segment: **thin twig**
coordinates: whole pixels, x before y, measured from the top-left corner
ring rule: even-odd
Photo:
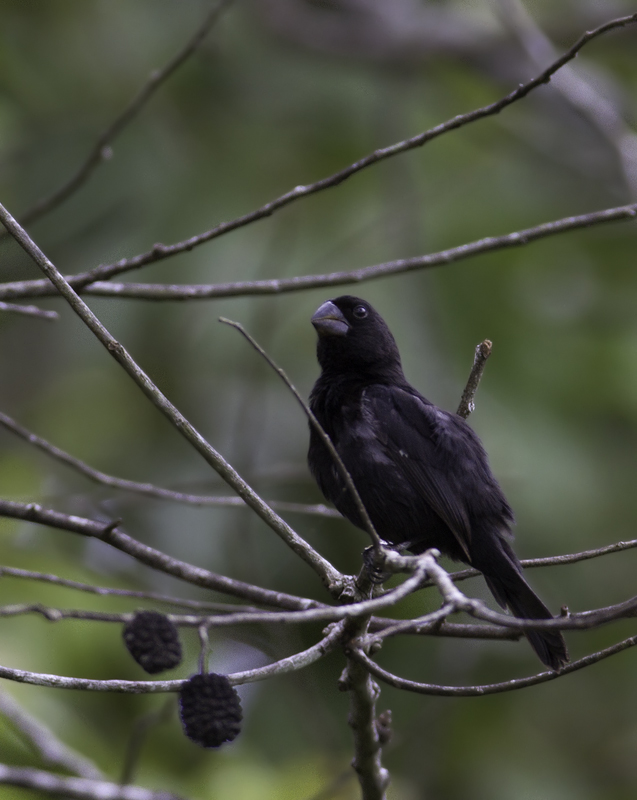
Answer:
[[[316,601],[280,592],[273,591],[206,570],[171,557],[134,539],[116,527],[73,515],[68,515],[49,509],[45,509],[34,503],[29,504],[0,500],[0,515],[45,525],[98,539],[133,557],[138,561],[154,569],[171,575],[194,585],[217,591],[254,602],[281,608],[296,609],[305,609],[323,606]]]
[[[259,344],[244,328],[240,323],[221,317],[219,321],[232,327],[239,331],[243,336],[282,380],[298,402],[313,427],[321,439],[338,469],[344,481],[376,550],[378,552],[381,547],[381,540],[377,533],[351,476],[330,438],[323,428],[314,414],[282,368],[277,365],[269,355]]]
[[[529,568],[564,565],[592,559],[614,553],[637,548],[637,539],[622,541],[598,548],[575,553],[534,559],[523,559],[520,563],[525,568]],[[450,579],[457,582],[482,575],[478,570],[470,568],[464,570],[460,570],[449,575]]]
[[[226,603],[194,600],[151,592],[103,587],[67,579],[48,573],[44,573],[5,566],[0,566],[0,577],[14,577],[20,579],[39,581],[66,588],[103,596],[114,596],[135,598],[157,602],[204,612],[215,612],[224,613],[229,612],[258,611],[259,609],[250,606]]]
[[[195,506],[212,507],[248,507],[242,498],[234,496],[212,496],[184,493],[168,489],[151,484],[132,481],[107,474],[93,468],[81,460],[69,454],[33,433],[4,413],[0,412],[0,424],[43,452],[95,482],[123,491],[136,493],[156,499],[178,502]],[[305,504],[282,501],[267,501],[270,507],[280,511],[328,517],[342,517],[337,511],[322,504]]]
[[[508,106],[525,97],[532,91],[549,82],[552,75],[574,58],[587,43],[609,31],[637,22],[637,13],[612,20],[581,36],[573,46],[537,76],[494,103],[453,118],[413,137],[375,151],[332,175],[311,184],[298,186],[283,195],[251,212],[228,222],[221,223],[210,230],[172,245],[157,244],[149,251],[113,264],[103,265],[68,278],[70,284],[78,290],[98,281],[105,281],[114,276],[188,251],[208,241],[267,217],[295,201],[340,184],[353,175],[386,159],[419,147],[450,131],[498,113]],[[148,292],[153,292],[153,299],[177,299],[179,287],[163,287],[148,285],[149,289],[143,290],[144,284],[137,285],[117,284],[117,295],[150,298]],[[256,281],[252,283],[261,285],[261,292],[288,291],[355,281],[355,276],[348,279],[334,279],[332,283],[308,281],[305,285],[288,281]],[[39,290],[46,294],[54,294],[44,282],[24,282],[21,293],[18,284],[7,284],[18,294],[0,293],[0,297],[39,296]],[[230,296],[234,294],[259,293],[247,290],[248,283],[239,284],[243,290],[234,291],[231,283],[214,288],[220,293],[206,296]],[[108,294],[109,283],[101,283],[90,288],[92,294]],[[180,299],[205,296],[196,292],[189,295],[181,295]],[[405,260],[413,264],[412,269],[433,265],[420,263],[416,266],[413,260]],[[162,290],[175,290],[175,295],[162,294]],[[371,271],[365,279],[378,276]],[[286,288],[271,288],[280,283]],[[134,287],[134,294],[125,294]],[[500,246],[512,246],[512,242]],[[329,276],[311,276],[325,278]],[[33,292],[27,291],[28,286]]]
[[[459,405],[456,413],[464,419],[467,419],[470,414],[475,410],[475,397],[487,360],[491,354],[492,350],[492,342],[489,340],[485,340],[476,346],[473,365]]]
[[[187,679],[156,681],[100,680],[68,677],[16,669],[0,666],[0,678],[27,684],[53,688],[101,692],[144,694],[179,692]],[[240,685],[266,679],[275,675],[284,674],[302,669],[329,654],[340,644],[346,622],[342,621],[331,626],[328,634],[317,643],[308,649],[264,666],[250,670],[228,674],[227,677],[231,685]]]
[[[53,773],[26,767],[13,767],[0,763],[0,784],[30,789],[44,794],[67,798],[69,800],[180,800],[179,796],[165,791],[155,791],[141,787],[129,785],[125,786],[102,780],[91,780],[86,778],[62,777]]]
[[[51,320],[55,321],[59,320],[59,314],[53,310],[43,310],[36,306],[15,304],[0,302],[0,312],[16,313],[16,314]]]
[[[637,645],[637,635],[624,640],[616,644],[570,663],[563,667],[559,672],[551,671],[543,672],[526,678],[516,679],[494,684],[466,686],[450,686],[422,683],[408,680],[395,675],[381,668],[360,649],[351,649],[350,656],[361,664],[373,675],[384,682],[396,688],[427,695],[442,696],[480,696],[516,690],[558,679],[568,674],[589,666]]]
[[[343,576],[266,504],[263,500],[239,475],[234,469],[200,434],[158,388],[124,348],[109,332],[86,304],[69,285],[58,270],[5,208],[0,204],[0,220],[54,285],[87,327],[133,380],[141,391],[213,468],[285,543],[295,553],[319,575],[325,586],[332,592],[338,594],[343,589]]]
[[[185,284],[118,283],[103,281],[97,281],[81,289],[82,294],[94,296],[128,298],[153,301],[198,300],[226,297],[271,295],[358,283],[417,270],[443,266],[482,254],[525,245],[537,240],[571,231],[624,220],[634,220],[637,215],[637,202],[575,216],[567,217],[499,236],[488,237],[431,254],[385,262],[353,270],[286,278],[211,284]],[[57,293],[47,280],[0,283],[0,297],[13,298],[51,296]],[[75,276],[69,276],[68,283],[76,286]]]
[[[637,597],[605,607],[560,616],[552,620],[522,620],[512,616],[499,614],[462,595],[462,600],[455,602],[448,601],[439,609],[411,620],[385,620],[375,626],[377,632],[370,638],[375,642],[402,633],[432,634],[442,631],[441,635],[469,638],[518,638],[521,630],[551,627],[561,630],[588,630],[622,619],[631,619],[637,617]],[[306,610],[268,611],[253,609],[220,615],[202,614],[165,614],[177,626],[204,628],[234,627],[238,625],[277,624],[293,625],[320,622],[324,623],[356,618],[394,606],[397,602],[421,588],[422,578],[412,576],[409,580],[377,597],[337,606],[325,606]],[[0,618],[37,614],[49,621],[78,620],[124,624],[133,619],[134,611],[110,612],[80,609],[64,609],[37,603],[20,603],[0,606]],[[463,609],[477,618],[490,620],[491,625],[460,625],[442,624],[446,618]],[[493,626],[500,625],[514,632],[513,636],[496,636]]]
[[[624,180],[633,199],[637,193],[637,172],[635,164],[637,157],[637,134],[627,123],[612,96],[614,92],[598,90],[592,81],[586,78],[585,73],[570,65],[559,71],[551,85],[580,114],[584,115],[603,136],[614,150],[622,169]],[[558,51],[551,41],[520,0],[500,0],[495,5],[502,21],[523,47],[534,68],[540,68],[542,64],[555,59]]]
[[[27,711],[6,691],[0,689],[0,713],[13,724],[23,738],[33,747],[45,764],[62,768],[77,776],[94,780],[100,780],[104,778],[103,774],[93,762],[64,743],[43,723]]]
[[[210,650],[209,631],[210,623],[204,622],[198,626],[198,632],[200,644],[199,666],[198,670],[200,674],[204,674],[208,673],[208,669]]]
[[[452,623],[447,621],[422,624],[419,620],[413,620],[411,625],[407,625],[400,630],[400,634],[433,636],[440,637],[518,641],[522,635],[521,631],[511,630],[488,624],[472,623],[474,624]],[[370,621],[370,633],[380,633],[383,637],[387,629],[394,629],[396,620],[382,617],[373,617]]]
[[[231,0],[222,0],[214,4],[195,33],[182,49],[162,68],[153,70],[146,82],[125,108],[98,138],[85,160],[72,177],[51,194],[37,202],[32,208],[20,216],[21,224],[26,225],[41,217],[59,205],[74,193],[85,183],[96,168],[104,161],[109,160],[112,156],[111,144],[122,131],[138,114],[158,89],[200,46],[221,14],[230,4]]]
[[[168,698],[158,710],[154,710],[143,715],[133,724],[127,746],[121,775],[120,784],[127,785],[132,782],[144,743],[145,743],[152,728],[168,721],[175,707],[174,698]]]

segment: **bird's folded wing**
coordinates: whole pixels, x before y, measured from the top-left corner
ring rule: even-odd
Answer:
[[[404,477],[450,529],[470,562],[469,549],[471,538],[471,528],[463,490],[467,480],[472,483],[475,477],[466,472],[472,467],[463,454],[469,455],[474,444],[472,433],[452,415],[439,409],[418,396],[399,387],[376,385],[365,389],[363,399],[366,420],[374,427],[375,436]]]

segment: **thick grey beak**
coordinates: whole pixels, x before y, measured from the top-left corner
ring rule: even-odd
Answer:
[[[343,336],[348,332],[350,326],[343,314],[333,302],[327,301],[320,306],[311,318],[311,322],[320,336],[330,335]]]

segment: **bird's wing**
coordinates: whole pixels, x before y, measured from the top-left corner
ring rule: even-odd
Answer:
[[[467,490],[481,477],[475,473],[486,459],[478,438],[463,420],[436,407],[417,394],[395,386],[375,385],[365,389],[362,400],[364,417],[373,428],[375,436],[387,455],[406,479],[450,529],[470,562],[469,548],[471,540],[471,529],[467,504]]]

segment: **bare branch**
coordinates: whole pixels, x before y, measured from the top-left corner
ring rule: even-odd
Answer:
[[[277,365],[269,355],[244,328],[241,324],[221,317],[219,321],[238,330],[251,345],[280,377],[291,392],[308,418],[310,423],[318,434],[329,453],[343,479],[373,543],[374,549],[378,552],[381,547],[381,540],[377,533],[350,474],[331,440],[303,398],[288,377],[284,370]]]
[[[152,498],[206,507],[248,507],[242,498],[233,496],[209,496],[184,493],[156,486],[152,484],[132,481],[112,476],[95,469],[28,430],[6,414],[0,412],[0,424],[43,452],[99,484],[108,486],[119,490],[141,494]],[[322,504],[305,504],[280,501],[267,501],[271,508],[294,513],[342,518],[337,511]]]
[[[217,472],[276,534],[306,563],[318,574],[326,587],[333,592],[340,593],[343,583],[343,576],[294,531],[282,518],[278,516],[201,435],[157,387],[137,364],[127,351],[107,330],[80,297],[76,294],[53,264],[4,207],[0,205],[0,219],[18,242],[56,287],[74,311],[152,403],[166,416],[171,423]]]
[[[571,216],[500,236],[493,236],[431,254],[381,263],[353,270],[280,279],[272,279],[214,284],[196,284],[188,285],[170,284],[95,282],[82,289],[82,293],[93,296],[120,297],[154,301],[197,300],[225,297],[270,295],[360,283],[379,278],[453,263],[482,254],[525,245],[537,240],[575,230],[623,220],[633,220],[637,215],[637,202],[576,216]],[[57,293],[47,280],[0,283],[0,297],[9,298],[49,296]],[[67,280],[74,285],[78,282],[72,276]]]
[[[473,365],[459,405],[456,413],[464,419],[467,419],[470,414],[475,410],[475,404],[474,400],[487,360],[491,354],[492,350],[492,341],[486,340],[476,346]]]
[[[624,640],[614,645],[570,663],[563,667],[559,672],[549,671],[525,678],[517,679],[494,684],[467,686],[449,686],[421,683],[401,678],[381,668],[362,651],[358,649],[352,649],[349,654],[352,658],[368,669],[371,674],[388,684],[400,689],[427,695],[440,696],[480,696],[516,690],[558,679],[566,675],[596,663],[604,659],[624,651],[637,644],[637,635]]]
[[[611,100],[608,93],[602,93],[573,66],[568,65],[556,75],[552,85],[572,107],[589,119],[591,123],[603,136],[615,151],[623,173],[624,180],[633,199],[637,196],[637,136],[624,119],[621,112]],[[556,58],[557,50],[549,38],[539,26],[520,0],[500,0],[495,5],[505,25],[519,41],[533,65],[537,69],[542,63]]]
[[[577,553],[541,558],[521,560],[521,564],[524,568],[528,568],[565,565],[595,558],[609,554],[637,548],[637,539],[634,540],[622,541],[599,548],[583,551]],[[457,582],[482,575],[479,571],[473,569],[466,569],[449,574],[452,581]]]
[[[425,570],[440,592],[446,605],[451,606],[452,611],[463,611],[476,618],[506,627],[527,630],[557,629],[562,630],[592,628],[622,618],[635,616],[637,608],[637,596],[618,604],[601,609],[573,614],[568,613],[561,617],[548,619],[523,619],[493,611],[480,600],[469,598],[458,589],[451,577],[437,562],[438,551],[430,550],[418,556],[402,556],[391,550],[386,553],[386,566],[395,571],[413,571]]]
[[[138,114],[157,90],[196,50],[202,43],[222,12],[230,4],[230,0],[221,0],[214,4],[195,33],[182,49],[162,68],[152,71],[146,83],[120,114],[99,137],[85,160],[72,177],[50,195],[40,200],[29,210],[20,216],[21,223],[26,225],[41,217],[59,205],[80,188],[103,161],[109,160],[112,156],[111,144],[122,131]]]
[[[43,673],[38,673],[0,666],[0,678],[42,687],[90,691],[141,694],[175,692],[179,691],[187,679],[160,681],[99,680],[67,677]],[[265,679],[277,675],[299,670],[315,662],[331,652],[341,643],[346,622],[342,621],[332,626],[327,635],[316,644],[306,650],[256,669],[228,674],[227,678],[232,685],[240,685]]]
[[[78,290],[98,281],[105,281],[115,276],[190,250],[197,246],[266,217],[297,200],[338,185],[351,176],[386,159],[419,147],[441,135],[497,113],[549,81],[558,70],[574,58],[587,43],[609,31],[627,26],[637,21],[637,13],[612,20],[585,34],[564,54],[535,78],[521,85],[503,98],[482,108],[455,117],[448,121],[408,139],[377,150],[330,176],[306,186],[301,185],[250,213],[221,224],[206,232],[172,245],[157,244],[149,251],[128,259],[123,259],[113,264],[103,265],[68,278],[69,284]],[[333,279],[330,283],[307,281],[303,284],[286,281],[258,281],[239,284],[244,291],[231,289],[238,284],[229,284],[213,287],[218,294],[202,294],[207,287],[192,287],[200,290],[190,295],[180,295],[179,299],[240,294],[269,293],[273,291],[287,291],[356,281],[355,276],[344,280]],[[153,292],[153,299],[177,299],[179,287],[155,286],[149,284],[146,290],[143,284],[113,284],[112,288],[118,288],[113,294],[149,299],[149,291]],[[21,297],[54,294],[44,281],[28,281],[6,285],[0,297]],[[100,283],[90,288],[92,294],[110,295],[109,284]],[[245,290],[251,284],[255,287],[260,284],[261,290]],[[422,263],[406,269],[433,265]],[[287,288],[268,288],[280,283]],[[134,294],[125,294],[135,286]],[[164,293],[171,290],[176,293],[172,295]],[[325,279],[329,276],[313,276]],[[371,272],[369,277],[378,277]]]
[[[144,714],[133,724],[126,750],[124,764],[122,770],[120,784],[127,785],[132,782],[143,746],[151,729],[169,720],[175,706],[174,698],[168,698],[158,710],[154,710]]]
[[[33,305],[23,305],[0,302],[0,312],[14,313],[39,318],[57,321],[59,318],[59,314],[53,310],[45,310]]]
[[[72,800],[181,800],[177,795],[164,791],[155,791],[136,786],[126,786],[101,780],[92,780],[85,778],[62,777],[46,771],[23,767],[11,767],[0,763],[0,784],[21,787],[58,797],[63,796]]]
[[[454,623],[446,621],[423,622],[417,619],[395,632],[400,634],[423,635],[441,637],[479,639],[517,641],[522,637],[522,632],[487,624],[476,624]],[[371,633],[379,633],[383,639],[394,634],[396,620],[382,617],[371,617],[369,629]]]
[[[606,608],[545,620],[525,620],[490,610],[482,601],[469,598],[456,588],[450,576],[436,561],[437,551],[429,551],[419,556],[401,556],[391,551],[385,553],[387,565],[395,570],[411,572],[410,577],[397,587],[379,597],[340,607],[326,606],[315,601],[269,590],[222,576],[180,561],[137,541],[118,529],[117,525],[106,526],[89,519],[62,514],[33,504],[25,504],[0,500],[0,515],[35,522],[97,538],[132,556],[142,563],[197,585],[286,609],[296,613],[249,611],[214,617],[206,614],[206,619],[217,625],[245,624],[264,621],[290,623],[334,620],[370,614],[389,606],[425,585],[428,577],[434,581],[443,596],[448,609],[435,611],[416,621],[421,626],[438,621],[449,613],[464,611],[475,617],[494,624],[517,630],[554,628],[562,630],[592,628],[621,618],[634,616],[637,605],[637,597]],[[191,624],[199,624],[201,617],[179,617],[174,614],[174,619],[190,620]],[[33,610],[42,613],[41,606],[33,606]]]
[[[323,605],[316,601],[266,589],[211,572],[171,557],[157,550],[139,542],[113,526],[43,508],[34,503],[28,504],[0,500],[0,516],[20,519],[96,538],[126,553],[142,563],[192,584],[256,602],[281,608],[298,609],[314,608]]]
[[[265,679],[269,677],[299,670],[319,660],[334,650],[341,642],[346,621],[342,621],[333,625],[326,636],[316,644],[306,650],[263,667],[238,673],[231,674],[227,676],[232,685],[239,685]]]
[[[259,609],[244,605],[192,600],[150,592],[102,587],[62,578],[56,575],[5,566],[0,566],[0,577],[13,577],[21,579],[38,581],[102,596],[115,596],[136,598],[169,604],[175,606],[205,612],[217,612],[258,611]]]
[[[246,610],[220,615],[190,615],[168,614],[169,619],[177,625],[196,627],[204,625],[211,627],[227,627],[237,625],[264,623],[294,624],[320,622],[334,622],[346,619],[353,619],[389,608],[414,592],[424,583],[428,561],[422,567],[418,566],[410,577],[398,586],[374,598],[337,606],[321,606],[299,610],[278,611]],[[107,612],[51,608],[40,603],[0,606],[0,617],[9,617],[35,613],[40,614],[51,622],[63,619],[82,619],[86,620],[125,623],[133,617],[131,612],[115,613]],[[418,625],[422,627],[430,623],[435,623],[456,609],[451,604],[445,611],[441,610],[435,611],[418,619]]]
[[[28,712],[7,692],[0,690],[0,713],[10,721],[40,756],[44,763],[48,765],[61,767],[80,777],[95,780],[101,780],[104,776],[94,763],[62,742],[47,726]]]

